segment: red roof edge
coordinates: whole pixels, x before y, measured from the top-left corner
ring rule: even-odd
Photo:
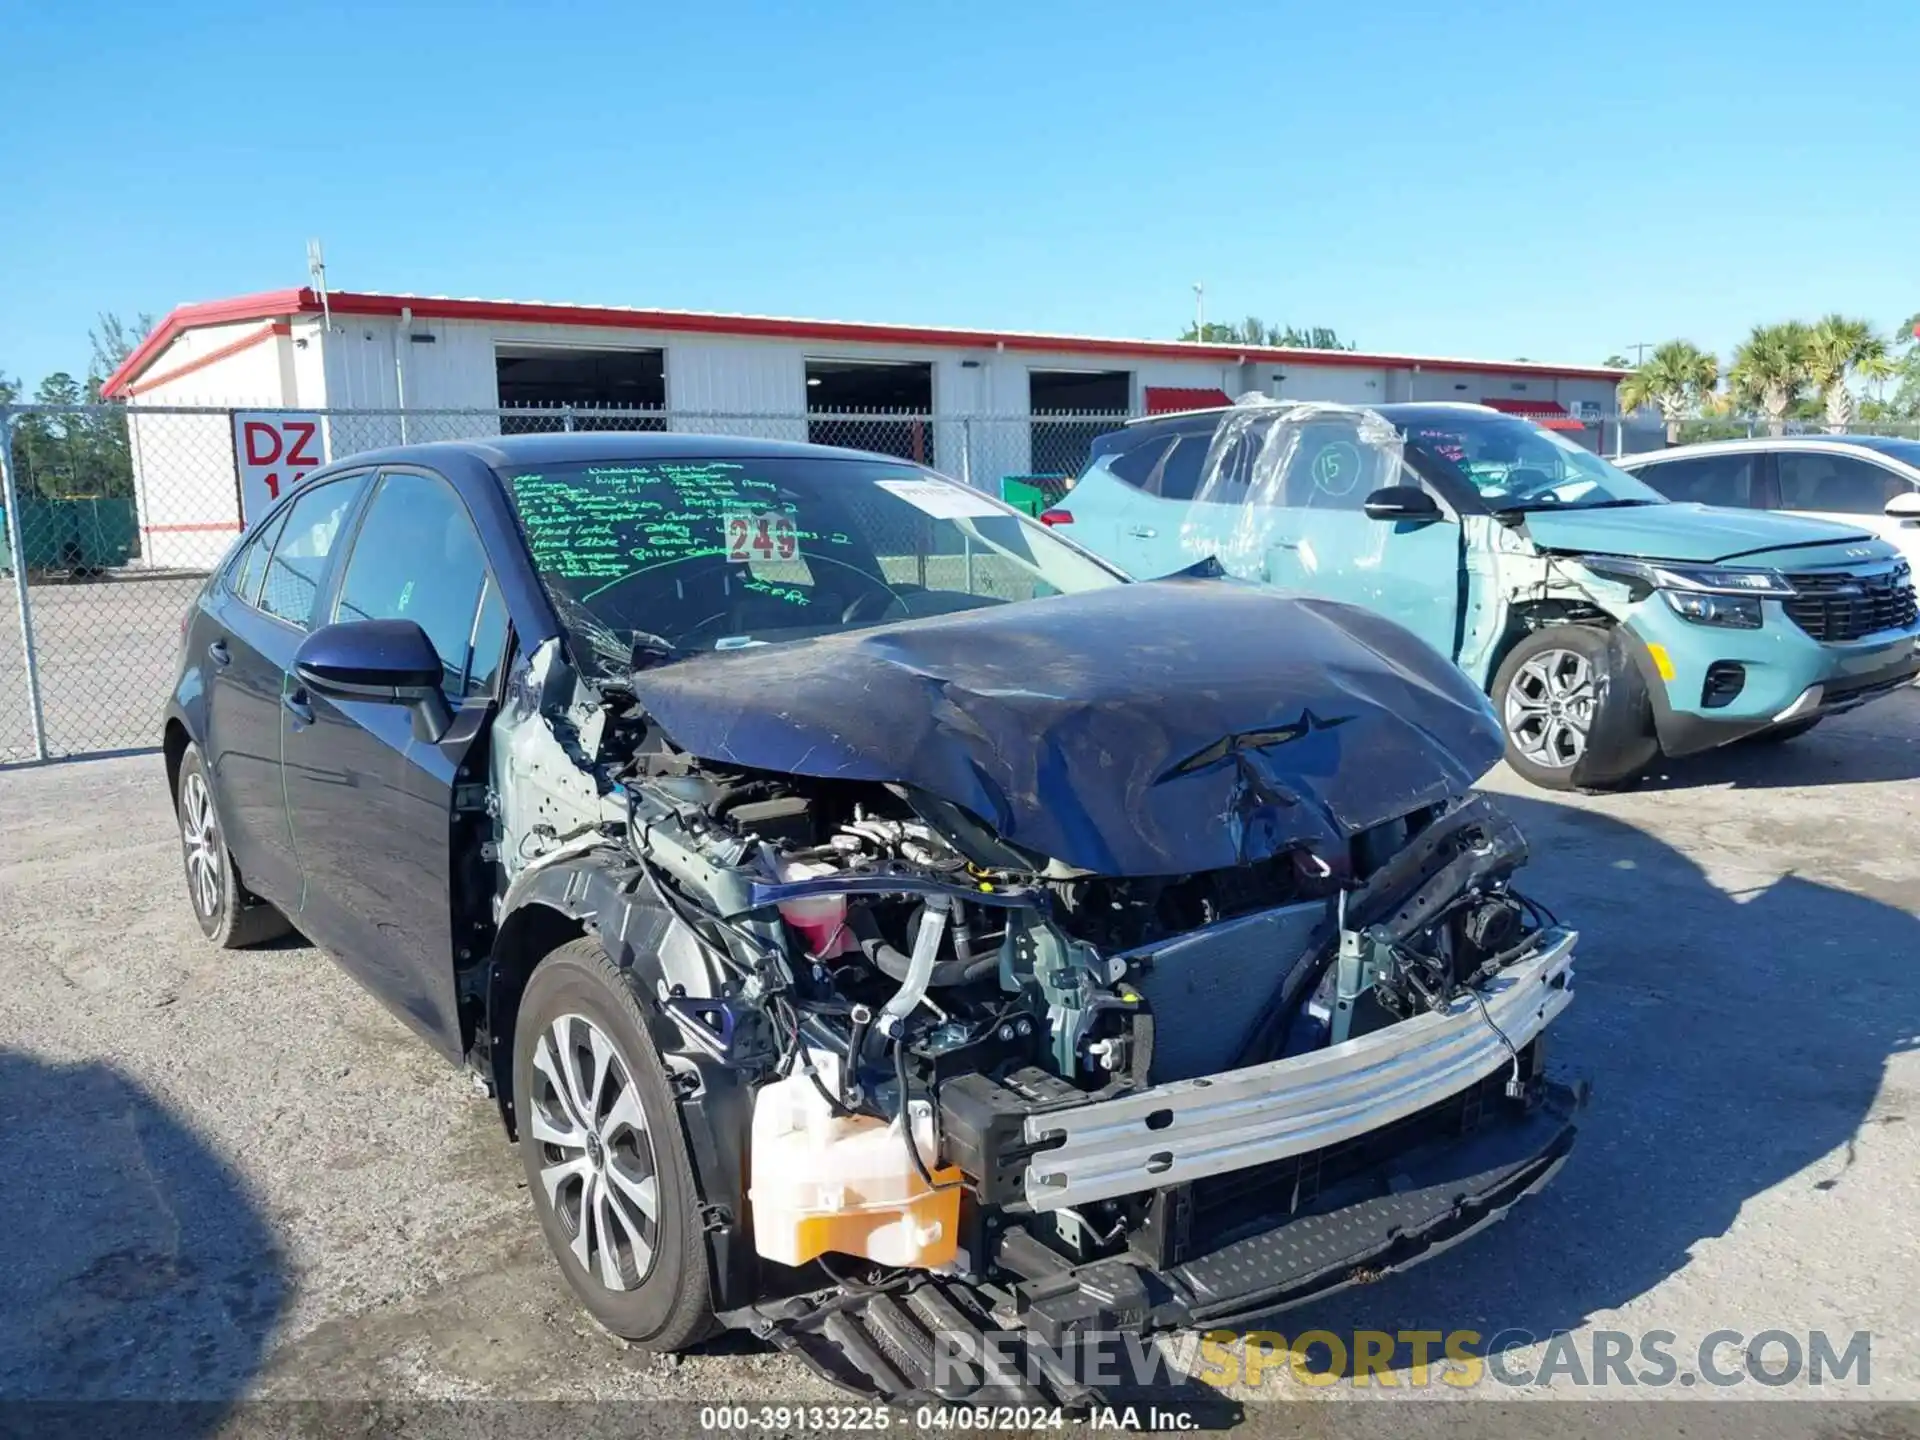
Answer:
[[[215,301],[184,304],[171,311],[103,383],[102,394],[108,398],[122,398],[129,393],[129,385],[181,334],[191,329],[250,320],[276,319],[319,307],[311,291],[304,289],[282,289]]]
[[[1453,372],[1505,372],[1513,367],[1492,362],[1343,351],[1049,335],[1032,333],[781,318],[520,301],[498,301],[340,291],[328,294],[334,313],[398,316],[404,307],[418,319],[483,320],[812,340],[832,343],[917,344],[1073,354],[1110,354],[1230,362],[1292,363],[1341,367],[1394,367]],[[104,393],[115,397],[183,330],[209,325],[320,311],[316,294],[303,287],[177,307],[108,380]],[[1529,365],[1525,371],[1547,377],[1618,381],[1626,372],[1609,368]]]

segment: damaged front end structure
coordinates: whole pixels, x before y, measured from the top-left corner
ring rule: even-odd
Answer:
[[[1552,1176],[1572,1144],[1572,1093],[1546,1080],[1543,1033],[1571,999],[1574,934],[1513,887],[1525,842],[1472,784],[1499,755],[1502,739],[1482,697],[1435,653],[1366,612],[1197,573],[711,649],[698,655],[633,641],[630,664],[575,664],[597,637],[569,630],[522,661],[495,729],[491,754],[502,961],[492,968],[479,1049],[521,1138],[538,1129],[541,1079],[513,1075],[517,994],[544,938],[583,927],[627,980],[673,1100],[679,1145],[652,1136],[652,1201],[690,1200],[704,1303],[720,1323],[757,1330],[851,1388],[880,1396],[1085,1398],[1071,1357],[1105,1336],[1243,1319],[1381,1274],[1477,1231]],[[624,1236],[619,1219],[594,1218],[590,1185],[572,1203],[580,1274],[658,1284],[665,1231]],[[936,1355],[1002,1353],[1009,1339],[1047,1358],[1017,1374],[935,1365]],[[529,1163],[564,1222],[566,1149]],[[684,1151],[684,1185],[664,1172]]]

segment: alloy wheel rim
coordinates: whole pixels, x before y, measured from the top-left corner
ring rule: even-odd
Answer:
[[[181,825],[185,863],[191,898],[198,914],[206,920],[218,916],[224,883],[217,851],[219,840],[209,792],[202,776],[193,772],[187,778],[182,790]]]
[[[1594,670],[1587,658],[1574,651],[1556,648],[1541,652],[1524,662],[1509,684],[1504,703],[1506,728],[1516,748],[1532,763],[1551,769],[1568,769],[1585,755],[1597,704]]]
[[[611,1291],[630,1291],[643,1282],[652,1269],[659,1233],[658,1171],[642,1105],[631,1070],[611,1039],[592,1021],[575,1013],[558,1017],[541,1036],[534,1051],[530,1127],[542,1149],[540,1179],[550,1205],[569,1235],[568,1249],[583,1271]]]

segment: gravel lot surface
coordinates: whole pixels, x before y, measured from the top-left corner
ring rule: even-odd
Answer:
[[[736,1340],[673,1363],[624,1348],[586,1321],[548,1260],[492,1106],[318,952],[298,940],[239,954],[205,948],[186,905],[159,757],[149,755],[0,771],[0,1364],[0,1397],[677,1399],[784,1403],[841,1398],[801,1367]],[[1709,1331],[1871,1332],[1871,1382],[1849,1397],[1920,1400],[1920,918],[1920,693],[1906,692],[1789,744],[1722,751],[1622,795],[1554,798],[1493,775],[1537,850],[1527,887],[1584,932],[1577,1001],[1555,1029],[1557,1061],[1595,1082],[1578,1146],[1554,1186],[1485,1234],[1415,1270],[1278,1317],[1274,1328],[1570,1332],[1583,1355],[1597,1330],[1671,1330],[1683,1371]],[[1402,1354],[1396,1387],[1310,1389],[1282,1378],[1235,1395],[1256,1430],[1276,1424],[1272,1400],[1373,1395],[1458,1400],[1605,1396],[1562,1375],[1535,1387],[1414,1388]],[[1716,1391],[1749,1399],[1809,1394],[1804,1382]],[[1400,1434],[1461,1407],[1429,1405],[1391,1421]],[[1517,1347],[1510,1368],[1532,1372],[1545,1350]]]

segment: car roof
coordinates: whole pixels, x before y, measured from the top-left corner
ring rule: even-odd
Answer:
[[[1696,456],[1766,450],[1774,447],[1801,448],[1865,449],[1911,465],[1906,449],[1920,443],[1902,438],[1872,435],[1806,433],[1795,435],[1736,437],[1719,440],[1697,442],[1618,458],[1614,463],[1625,466]]]
[[[517,469],[528,466],[662,459],[733,459],[808,458],[824,460],[875,460],[904,465],[915,464],[892,455],[795,441],[672,431],[609,431],[599,430],[477,438],[397,446],[341,458],[344,464],[431,464],[450,455],[464,455],[496,469]]]
[[[1920,443],[1913,438],[1875,435],[1834,434],[1803,434],[1769,438],[1797,444],[1821,442],[1859,447],[1873,450],[1880,453],[1893,454],[1901,453],[1896,447],[1911,447]]]
[[[1182,433],[1210,432],[1221,418],[1240,407],[1225,405],[1139,417],[1127,421],[1122,429],[1095,438],[1096,448],[1108,448],[1117,443],[1112,437],[1123,436],[1129,444],[1136,438],[1176,431]],[[1370,411],[1399,424],[1437,421],[1464,411],[1487,416],[1501,416],[1505,413],[1489,406],[1473,402],[1444,400],[1342,406],[1347,409]],[[1303,401],[1290,402],[1304,405],[1336,402]],[[1507,416],[1524,420],[1525,416]]]
[[[1397,411],[1428,410],[1450,411],[1469,410],[1497,415],[1505,413],[1495,407],[1480,402],[1445,400],[1408,401],[1357,405],[1346,402],[1289,398],[1274,399],[1274,405],[1331,405],[1350,410],[1371,410],[1383,414]],[[1242,407],[1236,403],[1203,407],[1134,417],[1123,422],[1127,428],[1146,427],[1162,422],[1225,414]]]

